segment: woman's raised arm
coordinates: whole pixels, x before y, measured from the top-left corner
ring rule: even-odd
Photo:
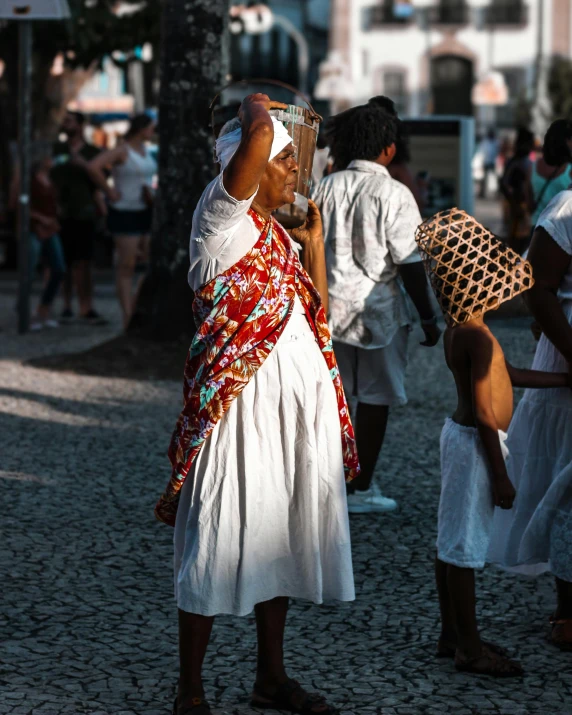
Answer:
[[[288,108],[285,104],[273,101],[265,94],[253,94],[244,99],[239,111],[242,128],[242,136],[240,144],[236,152],[225,169],[223,175],[224,186],[229,195],[240,201],[248,199],[257,191],[261,178],[269,161],[274,135],[273,125],[269,110],[275,108]]]
[[[118,193],[114,188],[109,185],[105,171],[117,164],[122,163],[126,160],[127,156],[126,150],[124,146],[120,145],[113,149],[102,152],[90,161],[81,163],[83,167],[97,188],[102,190],[112,202],[120,198]]]

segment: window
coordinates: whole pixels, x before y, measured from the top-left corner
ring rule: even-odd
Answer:
[[[522,0],[492,0],[491,4],[485,9],[485,24],[490,26],[503,25],[521,25],[527,22],[527,8]]]
[[[412,22],[414,15],[414,8],[411,0],[382,0],[379,5],[366,9],[365,29],[369,30],[373,28],[385,25],[405,26]]]
[[[383,74],[383,93],[394,101],[399,114],[406,113],[407,107],[406,73],[402,70],[386,70]]]
[[[434,16],[433,21],[435,24],[458,25],[465,25],[469,20],[469,9],[465,0],[440,0],[434,10]]]

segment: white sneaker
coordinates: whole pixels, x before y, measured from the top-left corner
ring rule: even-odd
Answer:
[[[397,509],[398,505],[396,501],[390,498],[383,496],[378,486],[374,484],[366,491],[357,491],[347,496],[348,509],[349,513],[376,513],[393,511]]]
[[[52,329],[58,328],[60,323],[56,320],[52,319],[46,319],[44,322],[44,327]]]
[[[35,319],[33,320],[32,320],[30,324],[29,329],[31,332],[37,332],[42,330],[44,326],[43,322],[41,320]]]

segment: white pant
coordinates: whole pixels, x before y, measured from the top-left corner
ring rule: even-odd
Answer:
[[[482,568],[486,560],[493,528],[494,504],[489,466],[477,428],[459,425],[451,419],[447,419],[441,435],[441,462],[442,482],[438,518],[438,534],[437,543],[438,559],[462,568]],[[508,450],[505,444],[507,436],[504,432],[498,431],[504,458],[508,459]]]

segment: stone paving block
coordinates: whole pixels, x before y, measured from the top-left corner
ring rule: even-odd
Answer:
[[[0,571],[2,590],[0,688],[0,714],[53,715],[170,715],[177,677],[177,623],[172,588],[172,530],[154,521],[153,506],[169,475],[166,448],[182,400],[179,382],[125,380],[47,371],[21,364],[23,357],[88,347],[114,331],[72,327],[56,336],[29,335],[22,338],[6,330],[0,341],[0,522],[3,526]],[[393,410],[376,476],[385,492],[400,502],[397,514],[351,517],[357,600],[350,604],[292,604],[287,628],[286,659],[289,671],[309,687],[327,693],[345,715],[536,715],[572,715],[572,672],[569,655],[553,649],[546,641],[555,592],[549,575],[531,582],[488,567],[477,577],[479,617],[487,637],[497,640],[520,656],[529,675],[521,681],[503,683],[456,673],[452,664],[433,658],[438,632],[438,612],[432,570],[439,488],[439,436],[443,421],[454,405],[454,388],[446,372],[441,349],[426,350],[413,339],[408,375],[409,405]],[[255,676],[256,647],[254,618],[217,617],[205,668],[207,694],[220,715],[261,715],[247,704]],[[513,364],[530,365],[534,347],[526,319],[491,324]],[[113,302],[101,298],[101,311],[117,316]],[[0,315],[6,314],[6,296],[0,295]]]

